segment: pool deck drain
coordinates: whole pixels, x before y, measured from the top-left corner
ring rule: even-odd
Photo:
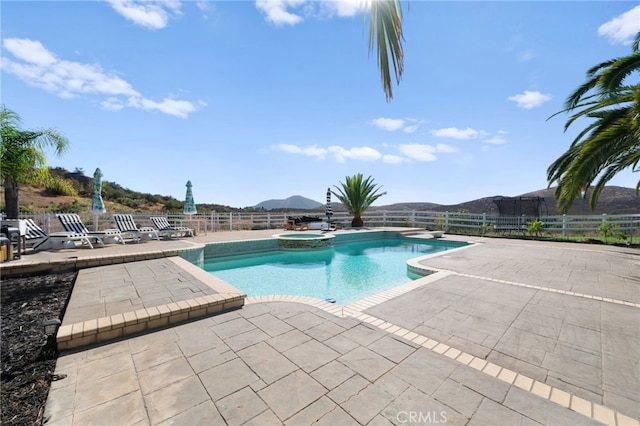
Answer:
[[[111,294],[104,286],[104,300],[88,320],[134,313],[136,320],[155,314],[153,306],[180,307],[183,322],[170,323],[154,332],[124,336],[114,341],[61,353],[55,371],[68,377],[52,383],[45,413],[48,425],[111,423],[123,424],[204,423],[216,424],[269,423],[309,424],[318,421],[333,424],[399,423],[401,413],[445,412],[449,424],[486,424],[511,423],[640,425],[640,381],[637,361],[640,357],[640,289],[637,277],[640,253],[633,249],[471,238],[484,244],[420,261],[418,267],[437,271],[415,287],[396,288],[345,306],[299,296],[268,296],[245,299],[243,308],[191,320],[181,311],[196,309],[189,302],[228,292],[203,285],[198,274],[170,258],[107,266],[108,276],[121,278]],[[100,252],[118,259],[118,250],[164,252],[219,240],[263,238],[261,232],[220,233],[188,242],[150,242],[135,248],[108,247]],[[163,264],[178,274],[165,281],[182,285],[174,294],[151,296],[149,281],[141,280],[145,264],[156,270]],[[71,308],[66,316],[86,332],[84,318]],[[134,297],[126,288],[134,281],[141,291]],[[159,273],[151,281],[170,288]],[[140,307],[131,302],[150,296]],[[78,250],[70,255],[88,256],[88,251]],[[55,255],[43,254],[46,261],[55,261]],[[131,311],[123,301],[122,296],[129,296]],[[286,390],[297,389],[295,399]],[[87,293],[87,301],[99,300]],[[99,267],[84,271],[95,274]],[[497,328],[503,335],[492,336]]]

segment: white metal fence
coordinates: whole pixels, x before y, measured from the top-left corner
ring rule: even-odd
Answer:
[[[495,214],[479,213],[421,211],[378,211],[370,210],[364,216],[365,226],[411,227],[473,235],[486,235],[512,233],[526,233],[529,224],[537,218],[522,216],[500,216]],[[283,228],[289,216],[315,216],[324,217],[316,212],[293,213],[281,212],[213,212],[206,214],[197,214],[189,217],[179,213],[165,214],[171,223],[184,225],[195,229],[198,234],[205,234],[209,232],[239,230],[276,229]],[[550,215],[538,218],[542,223],[542,232],[549,235],[564,237],[599,234],[599,226],[606,222],[611,225],[611,232],[626,235],[631,242],[640,240],[640,212],[636,214],[596,215]],[[80,215],[89,230],[111,228],[115,227],[110,214],[97,215],[86,213]],[[22,215],[34,219],[48,232],[60,231],[61,227],[53,212]],[[149,213],[133,213],[134,218],[139,226],[151,226],[150,216],[159,215],[150,211]],[[346,227],[350,225],[352,217],[347,212],[334,212],[332,220]]]

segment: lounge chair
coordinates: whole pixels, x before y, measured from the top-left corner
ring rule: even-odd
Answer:
[[[113,242],[125,244],[124,237],[118,229],[108,229],[101,231],[89,231],[84,224],[78,214],[69,213],[67,214],[56,214],[56,216],[65,231],[70,232],[74,232],[78,234],[84,234],[88,236],[96,237],[100,238],[103,242]]]
[[[36,251],[52,249],[59,249],[71,246],[75,247],[77,242],[80,242],[82,246],[87,246],[92,249],[94,248],[94,243],[98,244],[100,247],[104,247],[104,243],[99,237],[73,232],[58,232],[48,234],[31,219],[26,219],[24,222],[26,226],[26,231],[25,238],[27,247],[31,246]]]
[[[175,226],[170,224],[167,217],[161,216],[151,216],[150,218],[152,222],[162,236],[167,236],[170,238],[177,238],[181,236],[194,236],[194,230],[190,228],[182,226]]]
[[[113,217],[117,227],[121,233],[132,236],[137,243],[141,240],[153,239],[160,240],[159,233],[156,229],[149,227],[138,227],[135,222],[131,214],[114,214]]]

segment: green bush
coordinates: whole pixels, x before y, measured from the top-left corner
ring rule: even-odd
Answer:
[[[59,195],[72,196],[79,196],[73,184],[70,180],[62,178],[58,176],[49,176],[45,181],[45,192],[47,195],[51,195],[55,196]]]

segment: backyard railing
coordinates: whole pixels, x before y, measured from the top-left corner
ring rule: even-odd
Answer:
[[[441,212],[427,211],[390,211],[370,210],[363,217],[366,226],[375,227],[381,226],[422,228],[469,235],[487,235],[526,234],[531,223],[536,220],[541,220],[540,234],[564,238],[599,235],[602,223],[607,223],[611,232],[626,236],[628,242],[640,242],[640,214],[556,215],[549,215],[538,218],[523,216],[501,216],[491,213]],[[288,216],[325,216],[317,212],[215,212],[187,216],[181,213],[165,213],[171,223],[194,228],[197,234],[220,231],[271,229],[283,229]],[[89,230],[115,228],[111,214],[95,215],[84,212],[81,217]],[[48,233],[62,230],[54,213],[23,214],[21,217],[35,219]],[[138,226],[152,226],[150,216],[158,215],[158,212],[132,213]],[[333,212],[332,220],[347,228],[350,224],[352,216],[345,212]]]

